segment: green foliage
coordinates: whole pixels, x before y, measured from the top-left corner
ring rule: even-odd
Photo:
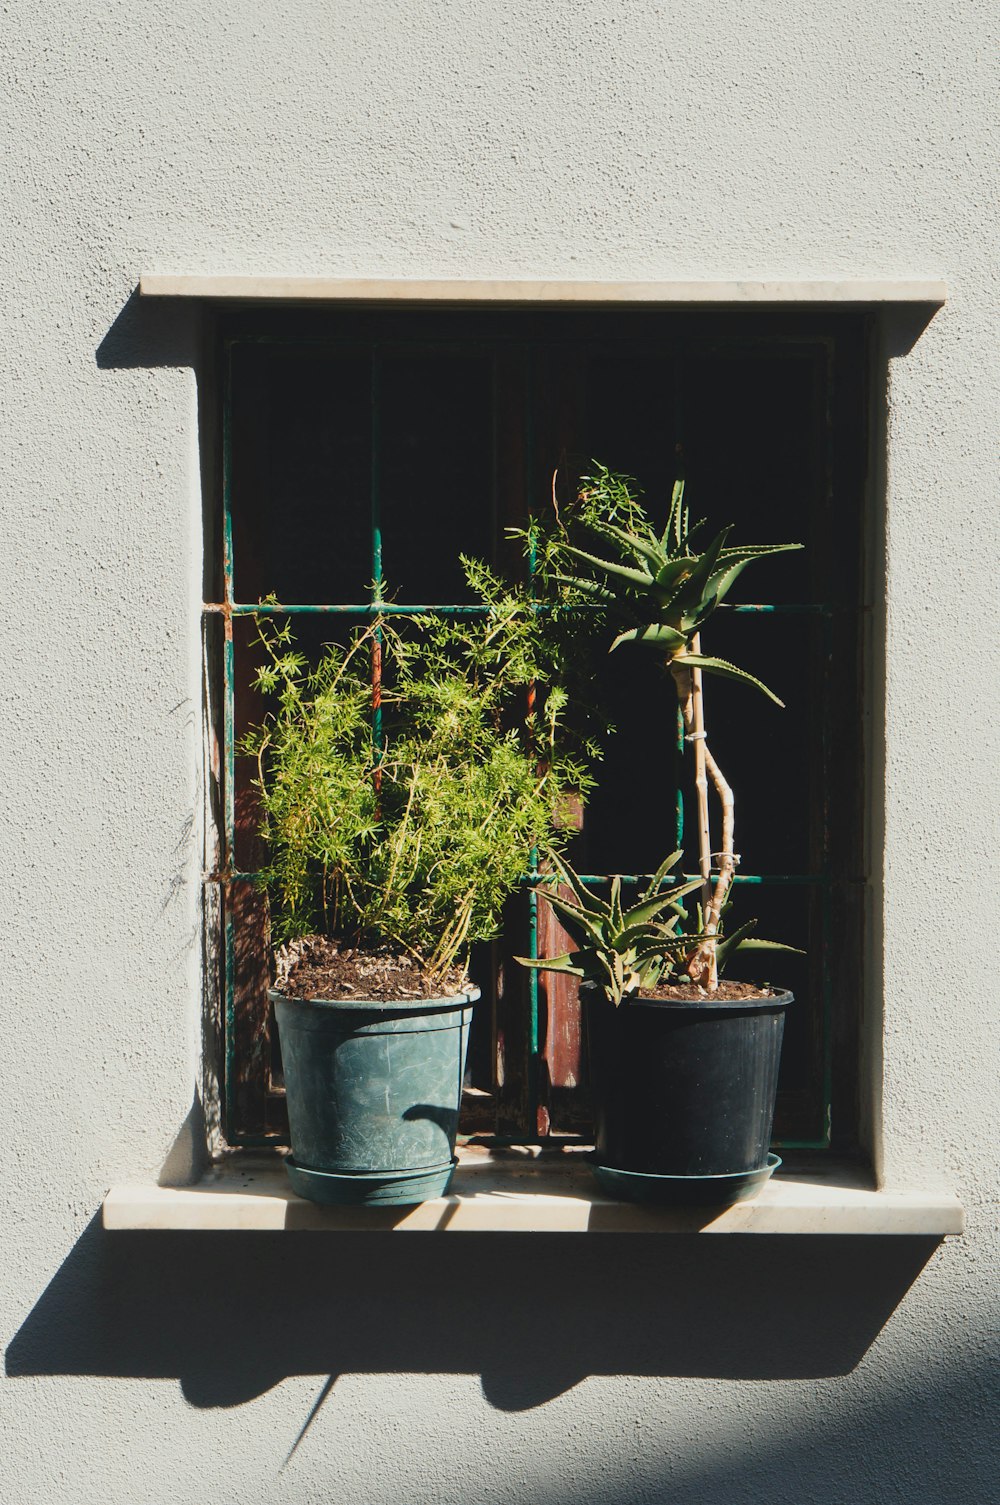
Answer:
[[[760,557],[802,547],[798,544],[728,546],[731,525],[725,527],[699,552],[691,543],[705,520],[691,524],[684,498],[684,480],[675,482],[666,526],[661,533],[654,528],[633,481],[595,462],[594,474],[583,478],[576,503],[546,527],[537,522],[522,536],[536,561],[540,583],[549,598],[569,604],[591,603],[604,627],[610,622],[618,628],[611,650],[625,643],[641,643],[659,650],[669,664],[682,660],[690,667],[751,683],[780,704],[773,692],[750,673],[724,660],[690,652],[691,640],[729,592],[746,567]]]
[[[262,876],[270,891],[273,935],[279,942],[319,930],[367,947],[388,943],[404,948],[436,979],[466,960],[470,944],[497,934],[503,904],[528,869],[535,846],[559,843],[566,804],[592,786],[588,765],[598,748],[586,737],[568,752],[564,732],[567,692],[552,676],[553,662],[532,604],[473,562],[466,563],[469,578],[491,608],[488,614],[458,622],[435,618],[380,618],[352,633],[345,646],[329,645],[313,669],[294,645],[290,625],[259,617],[256,633],[267,658],[255,682],[277,705],[241,747],[257,759],[263,826],[271,856]],[[373,736],[371,665],[376,644],[382,657],[381,747]],[[529,685],[535,689],[536,713],[527,724],[523,711]]]
[[[552,880],[570,888],[572,900],[541,887],[538,894],[550,905],[576,944],[576,950],[545,959],[516,958],[527,967],[564,973],[598,984],[616,1007],[645,988],[650,989],[661,983],[690,982],[685,963],[705,939],[699,905],[694,929],[689,928],[690,913],[681,902],[684,896],[701,887],[701,879],[682,881],[664,889],[677,875],[672,872],[683,855],[678,850],[666,858],[631,909],[622,909],[620,877],[612,878],[608,900],[602,899],[586,886],[570,865],[554,851],[548,854],[555,873]],[[752,936],[757,920],[751,919],[724,938],[720,927],[716,953],[719,975],[733,954],[740,949],[792,952],[795,948]]]
[[[700,885],[700,880],[682,882],[662,892],[662,885],[682,855],[678,850],[665,860],[636,904],[624,911],[621,900],[621,878],[613,877],[607,901],[590,891],[571,867],[554,852],[549,855],[557,877],[573,894],[572,901],[545,889],[538,890],[577,944],[576,950],[549,959],[517,958],[524,966],[567,973],[600,984],[616,1006],[643,987],[656,986],[668,957],[688,953],[698,939],[678,932],[678,921],[685,915],[679,900]]]

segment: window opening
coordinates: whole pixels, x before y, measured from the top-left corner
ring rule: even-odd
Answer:
[[[814,1150],[854,1139],[856,1031],[861,955],[861,825],[860,600],[866,325],[862,315],[720,315],[509,311],[497,314],[375,311],[346,314],[238,314],[224,330],[222,545],[216,598],[205,611],[222,623],[222,862],[213,880],[221,890],[226,1132],[231,1143],[279,1143],[285,1135],[280,1060],[268,1010],[263,898],[251,880],[260,856],[250,771],[236,754],[240,735],[261,713],[250,692],[252,618],[270,592],[295,619],[305,652],[375,611],[473,613],[456,562],[460,548],[512,572],[521,562],[502,532],[545,501],[555,467],[568,479],[595,457],[638,478],[649,502],[667,501],[681,444],[693,507],[716,523],[738,522],[740,537],[802,539],[805,552],[755,565],[752,600],[721,610],[711,624],[712,651],[727,657],[727,638],[740,627],[740,659],[778,689],[790,708],[766,723],[741,687],[710,687],[713,741],[739,795],[744,779],[754,797],[738,814],[743,865],[735,882],[741,917],[759,913],[761,933],[808,946],[808,958],[782,958],[781,971],[798,1000],[788,1024],[775,1143]],[[474,958],[484,1000],[477,1012],[463,1130],[525,1141],[589,1132],[586,1067],[574,981],[514,967],[513,954],[563,949],[527,875],[502,939]],[[634,883],[684,834],[684,783],[674,704],[651,658],[623,652],[594,667],[617,726],[571,860],[596,883],[617,871]]]

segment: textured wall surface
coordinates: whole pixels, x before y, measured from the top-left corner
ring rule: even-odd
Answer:
[[[997,481],[996,40],[992,0],[829,0],[806,9],[787,0],[708,4],[605,0],[291,0],[247,6],[15,0],[4,8],[2,312],[1,611],[5,1018],[2,1325],[7,1357],[0,1406],[2,1495],[14,1505],[457,1502],[899,1505],[981,1505],[997,1492],[988,1410],[995,1331],[996,976],[983,975],[997,921]],[[93,1220],[109,1183],[158,1173],[187,1117],[200,1073],[200,497],[193,315],[168,309],[146,319],[140,339],[123,310],[142,270],[393,276],[685,278],[945,277],[950,301],[912,345],[890,331],[886,471],[885,796],[874,870],[883,873],[882,1167],[890,1184],[954,1188],[968,1206],[969,1235],[938,1248],[911,1240],[711,1240],[712,1250],[653,1240],[380,1240],[102,1235]]]

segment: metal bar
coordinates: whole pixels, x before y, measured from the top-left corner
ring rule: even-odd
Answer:
[[[267,602],[253,603],[204,603],[203,610],[209,613],[230,613],[234,616],[322,614],[363,617],[380,615],[395,616],[428,614],[439,615],[487,615],[493,609],[487,606],[471,604],[445,605],[408,605],[381,601],[362,604],[297,604]]]
[[[223,870],[229,872],[235,865],[235,674],[232,609],[234,574],[232,526],[232,345],[227,347],[225,400],[223,406],[223,580],[224,612],[223,685]],[[235,1055],[235,942],[231,887],[226,883],[222,892],[223,933],[225,1064],[224,1102],[227,1134],[232,1132],[236,1070]]]
[[[821,899],[821,942],[822,1086],[824,1147],[829,1147],[832,1137],[833,1058],[833,990],[832,957],[833,917],[832,888],[828,882],[823,888]],[[832,753],[832,728],[830,724],[830,696],[828,683],[824,688],[822,722],[822,749],[821,758],[825,781],[828,775]],[[822,650],[824,667],[832,660],[833,640],[832,623],[826,619],[822,625]],[[826,861],[831,860],[825,834],[824,843]]]
[[[680,775],[682,768],[682,757],[685,745],[685,735],[682,709],[678,706],[676,712],[677,735],[675,765],[678,775],[675,781],[675,840],[676,848],[683,848],[684,842],[685,817],[684,794]]]
[[[381,605],[383,585],[381,503],[380,363],[378,345],[372,345],[370,379],[370,528],[373,607],[376,612]],[[383,641],[381,629],[376,628],[371,653],[372,709],[372,736],[378,759],[383,749],[382,688],[382,653]],[[374,776],[376,797],[380,796],[382,776],[381,767],[376,767]]]
[[[734,880],[737,884],[766,885],[833,885],[839,883],[864,883],[866,879],[839,879],[825,873],[815,874],[737,874]],[[651,874],[579,874],[581,882],[592,884],[609,883],[612,876],[617,876],[624,885],[648,883]],[[670,879],[670,882],[700,880],[700,873],[686,873]],[[521,880],[526,883],[543,881],[545,874],[537,878],[530,874]],[[717,881],[713,875],[713,882]]]
[[[863,885],[868,881],[862,876],[851,878],[839,877],[826,873],[813,874],[737,874],[733,882],[738,884],[788,886],[825,886],[829,887]],[[579,874],[581,882],[592,884],[608,883],[616,875],[625,886],[649,882],[651,874]],[[234,869],[203,874],[203,881],[223,883],[241,881],[253,881],[260,876],[257,872]],[[530,871],[519,880],[526,885],[543,883],[547,875]],[[701,875],[694,873],[683,873],[678,876],[678,881],[698,880]]]
[[[537,968],[529,968],[528,989],[529,1007],[528,1056],[528,1120],[536,1134],[539,1127],[539,1079],[540,1069],[539,1046],[539,973]],[[524,493],[526,506],[530,514],[531,505],[536,443],[535,412],[535,349],[529,345],[524,352]],[[538,958],[538,926],[537,893],[533,884],[529,891],[528,903],[529,943],[528,956],[533,960]],[[528,561],[528,577],[529,595],[534,596],[537,560],[533,546]],[[537,882],[538,875],[538,851],[533,849],[530,860],[531,873]],[[535,692],[532,686],[531,695],[532,704]]]
[[[327,614],[350,616],[400,615],[488,615],[494,608],[480,604],[403,604],[377,599],[371,602],[350,604],[268,602],[242,603],[231,601],[203,603],[203,610],[208,613],[242,615]],[[722,603],[717,610],[745,614],[790,614],[829,617],[852,608],[820,604],[799,604],[783,605]],[[600,604],[581,603],[562,610],[577,611],[602,610]],[[551,609],[544,603],[537,603],[535,610],[544,611]],[[381,570],[381,533],[380,529],[379,566]]]

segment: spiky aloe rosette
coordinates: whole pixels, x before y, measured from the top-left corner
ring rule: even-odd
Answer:
[[[704,526],[703,519],[691,525],[682,479],[674,483],[667,523],[661,534],[654,528],[629,479],[596,465],[594,474],[584,478],[568,527],[558,516],[556,529],[536,534],[531,543],[541,559],[541,579],[554,593],[601,607],[617,630],[610,652],[624,644],[641,644],[661,652],[674,680],[687,739],[694,747],[703,920],[700,942],[686,961],[686,974],[712,992],[717,986],[720,924],[737,863],[734,846],[733,792],[706,744],[702,689],[703,672],[753,684],[779,706],[783,703],[759,678],[733,663],[701,652],[700,631],[749,564],[760,558],[802,547],[796,543],[729,546],[732,524],[722,528],[702,551],[694,548],[691,540]],[[708,779],[712,780],[722,811],[721,843],[713,854],[708,805]],[[605,551],[599,555],[572,541],[578,527],[602,542]],[[712,855],[719,859],[714,886],[712,879]]]
[[[679,901],[700,885],[700,879],[681,882],[663,892],[661,887],[682,855],[678,850],[665,860],[634,906],[623,910],[620,877],[611,879],[609,899],[603,900],[587,887],[571,867],[553,851],[547,855],[557,877],[573,892],[572,901],[543,887],[539,894],[551,906],[578,947],[573,951],[550,958],[517,958],[524,966],[566,973],[601,985],[615,1006],[641,987],[656,986],[670,957],[691,949],[697,938],[678,933],[677,926],[684,913]]]
[[[679,849],[664,860],[632,907],[623,908],[621,877],[612,877],[608,899],[603,899],[586,885],[570,865],[555,852],[547,853],[554,880],[570,888],[571,899],[542,886],[538,894],[551,906],[576,945],[574,950],[549,958],[516,958],[524,966],[568,974],[599,985],[616,1008],[630,997],[660,984],[688,980],[688,962],[705,940],[700,918],[693,932],[688,930],[689,913],[681,902],[686,895],[701,887],[701,878],[674,883],[674,869],[683,855]],[[752,935],[757,919],[750,919],[726,937],[716,934],[713,943],[719,974],[732,954],[741,948],[790,952],[796,949]]]

